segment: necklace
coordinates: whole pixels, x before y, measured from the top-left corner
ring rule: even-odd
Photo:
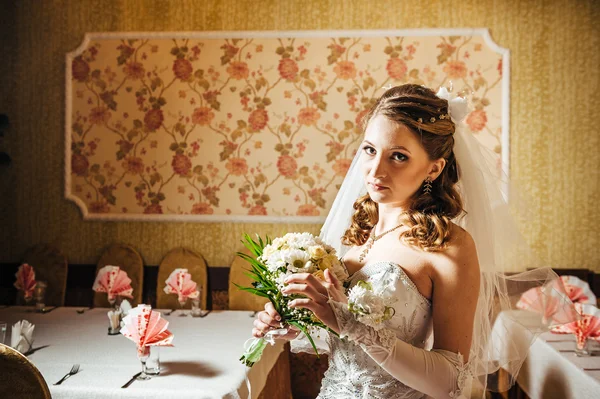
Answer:
[[[365,247],[359,257],[359,262],[362,262],[375,242],[387,234],[401,227],[404,224],[399,224],[399,225],[380,234],[376,236],[374,233],[375,229],[375,227],[374,226],[371,234],[368,239]]]

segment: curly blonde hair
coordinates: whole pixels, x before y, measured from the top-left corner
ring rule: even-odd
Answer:
[[[371,119],[377,115],[382,115],[391,120],[406,126],[419,138],[430,160],[444,158],[447,162],[442,172],[432,184],[431,193],[426,193],[420,188],[409,198],[409,205],[399,221],[409,228],[400,233],[401,240],[407,244],[428,251],[436,251],[445,248],[450,236],[451,220],[464,213],[461,197],[455,186],[459,179],[459,168],[453,153],[455,125],[451,119],[439,115],[448,115],[448,101],[436,96],[432,90],[423,86],[412,84],[407,84],[391,88],[384,93],[370,109],[362,120],[363,131]],[[354,204],[355,211],[351,225],[342,238],[344,245],[364,245],[378,220],[378,205],[366,194],[358,199]]]

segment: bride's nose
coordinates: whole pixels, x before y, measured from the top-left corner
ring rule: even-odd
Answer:
[[[387,176],[386,171],[384,161],[381,156],[377,156],[370,160],[369,167],[369,171],[368,176],[374,179],[381,179]]]

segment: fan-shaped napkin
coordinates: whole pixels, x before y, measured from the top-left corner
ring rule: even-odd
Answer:
[[[568,298],[561,283],[553,283],[552,286],[537,287],[530,289],[522,294],[516,305],[517,308],[540,314],[544,323],[551,326],[568,323],[578,319],[578,317],[572,303]]]
[[[132,294],[133,290],[131,286],[131,280],[125,271],[121,270],[119,266],[115,266],[107,265],[99,270],[93,285],[93,290],[97,292],[106,292],[109,300],[110,301],[114,300],[117,295],[130,298],[134,298]]]
[[[193,299],[199,297],[199,292],[197,289],[197,283],[191,280],[191,275],[189,274],[187,269],[181,268],[176,268],[170,275],[165,282],[167,283],[163,291],[167,294],[171,294],[174,293],[178,295],[178,299],[180,303],[184,303],[189,298]]]
[[[583,349],[587,339],[592,339],[600,342],[600,309],[593,305],[587,304],[576,303],[575,307],[578,313],[582,316],[580,320],[570,323],[555,327],[550,331],[559,334],[575,334],[578,348]]]
[[[573,303],[580,303],[596,305],[596,297],[592,291],[588,283],[574,276],[566,275],[560,277],[565,287],[565,291]]]
[[[37,283],[35,279],[35,272],[32,266],[26,263],[21,265],[18,269],[17,273],[15,274],[16,278],[14,285],[17,289],[23,291],[25,299],[28,300],[33,296],[33,292],[35,287]]]
[[[161,317],[160,313],[152,310],[150,305],[142,304],[131,310],[123,320],[124,325],[120,331],[123,335],[133,341],[136,345],[140,355],[146,354],[149,346],[172,346],[173,334],[167,330],[169,323]]]

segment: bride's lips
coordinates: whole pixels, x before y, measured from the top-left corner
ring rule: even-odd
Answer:
[[[370,182],[366,183],[374,190],[376,191],[380,191],[386,189],[388,189],[388,187],[380,185]]]

